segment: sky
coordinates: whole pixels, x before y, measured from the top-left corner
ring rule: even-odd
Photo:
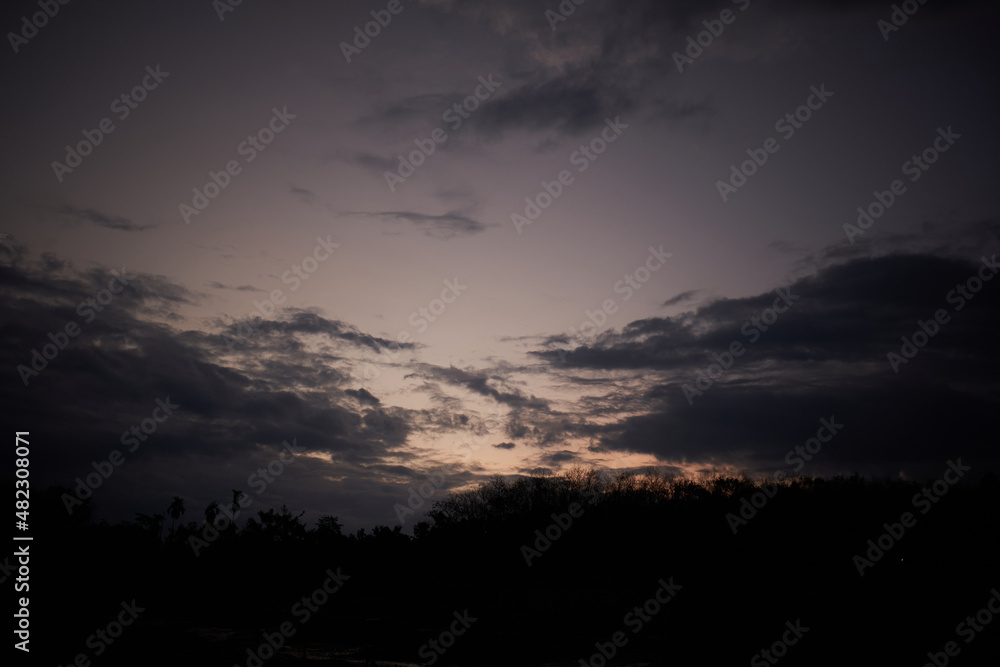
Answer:
[[[309,518],[335,514],[351,530],[376,524],[410,526],[435,500],[498,475],[557,474],[575,466],[695,475],[738,470],[757,477],[782,471],[934,479],[959,456],[980,475],[996,468],[997,383],[998,223],[995,197],[998,95],[989,73],[997,62],[991,3],[787,2],[477,2],[453,0],[246,2],[67,3],[42,15],[44,0],[5,6],[3,140],[0,277],[4,422],[32,436],[35,482],[88,488],[99,517],[114,521],[164,510],[174,494],[185,498],[189,521],[239,488],[253,499],[252,511],[286,505]]]

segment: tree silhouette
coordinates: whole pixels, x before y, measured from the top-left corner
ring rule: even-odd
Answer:
[[[893,635],[934,633],[953,622],[954,610],[968,607],[967,593],[993,587],[1000,550],[1000,480],[985,473],[978,484],[960,483],[910,531],[887,547],[882,531],[903,531],[897,519],[921,490],[922,482],[892,479],[790,477],[774,484],[742,474],[704,474],[694,478],[671,477],[656,470],[613,472],[574,469],[560,475],[495,477],[477,488],[453,492],[433,502],[425,520],[414,524],[412,538],[399,526],[376,525],[347,533],[337,515],[321,515],[311,529],[289,508],[256,510],[237,533],[221,523],[231,504],[212,502],[205,509],[206,522],[220,522],[212,538],[194,524],[182,525],[183,500],[175,496],[165,512],[172,520],[172,539],[163,543],[164,514],[135,514],[135,520],[114,526],[66,512],[61,499],[66,489],[39,494],[38,509],[53,541],[80,555],[49,570],[71,595],[115,606],[143,581],[142,595],[167,617],[197,629],[223,620],[241,632],[286,621],[289,600],[315,589],[327,571],[345,574],[346,584],[319,611],[329,622],[311,623],[288,644],[289,652],[322,645],[351,654],[353,663],[413,655],[416,646],[437,631],[413,615],[413,600],[422,600],[421,615],[446,621],[459,608],[484,618],[448,652],[449,664],[566,664],[578,652],[621,626],[622,613],[656,593],[664,580],[690,587],[655,616],[644,606],[651,619],[621,652],[620,664],[674,664],[703,654],[705,646],[734,663],[753,653],[789,615],[856,635],[874,647],[889,627]],[[205,644],[199,633],[162,641],[187,656],[207,650],[221,658],[247,651],[240,636]],[[725,644],[702,619],[719,613],[720,605],[742,620],[727,625]],[[805,642],[794,650],[815,652],[806,665],[845,664],[844,655],[828,656]],[[944,572],[961,582],[961,586],[922,587]],[[829,600],[851,600],[852,618],[843,620],[842,608]],[[85,635],[92,620],[84,616],[74,628]],[[243,493],[234,489],[232,507],[238,512]],[[188,535],[205,542],[197,551],[189,547]],[[861,577],[855,555],[869,559]],[[272,571],[271,585],[252,585]],[[145,660],[113,664],[177,664]],[[880,658],[899,649],[886,643]],[[528,646],[536,660],[521,658]],[[690,649],[676,640],[691,637]],[[936,611],[926,612],[928,595]]]
[[[158,543],[162,543],[162,530],[165,517],[163,514],[155,514],[151,516],[141,513],[136,513],[136,522],[142,531],[146,533]]]
[[[273,509],[258,511],[258,519],[249,518],[242,534],[250,538],[258,537],[267,542],[287,543],[301,541],[305,539],[307,532],[305,524],[299,519],[304,515],[304,511],[294,516],[286,506],[282,505],[280,512]]]
[[[236,534],[236,522],[235,520],[238,515],[240,508],[239,499],[242,494],[242,491],[238,489],[232,489],[232,501],[231,508],[232,512],[231,517],[231,523],[230,530],[235,537]]]
[[[318,519],[317,526],[317,532],[321,538],[338,538],[342,537],[342,524],[336,516],[328,515],[323,515]]]
[[[175,526],[177,519],[181,517],[186,511],[184,499],[179,496],[173,496],[173,500],[167,509],[167,514],[171,517],[172,521],[170,531],[170,535],[172,538],[175,533]]]
[[[206,522],[210,524],[214,524],[215,519],[219,514],[221,510],[218,502],[213,500],[206,506],[204,514]]]

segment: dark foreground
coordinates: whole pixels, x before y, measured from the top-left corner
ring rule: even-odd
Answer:
[[[304,665],[425,664],[454,665],[847,665],[996,665],[1000,642],[1000,485],[992,474],[929,487],[913,482],[801,479],[765,490],[743,479],[721,478],[701,484],[651,475],[602,481],[597,474],[578,472],[562,478],[534,478],[511,485],[497,481],[474,492],[450,496],[435,505],[432,524],[419,524],[414,538],[385,527],[345,537],[332,516],[310,531],[289,511],[242,517],[202,544],[204,526],[191,522],[172,530],[155,516],[116,526],[86,521],[86,508],[68,516],[55,489],[33,502],[36,522],[49,528],[31,544],[31,663],[57,665]]]

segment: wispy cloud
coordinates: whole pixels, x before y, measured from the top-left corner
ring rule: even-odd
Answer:
[[[233,286],[224,284],[216,281],[212,281],[206,285],[215,289],[221,289],[248,292],[261,292],[265,290],[250,285]]]
[[[117,216],[110,216],[93,209],[81,209],[66,205],[62,210],[63,213],[80,221],[86,222],[103,227],[116,230],[133,232],[140,231],[154,227],[156,225],[140,225],[128,218]]]
[[[302,202],[309,205],[313,204],[318,200],[318,196],[313,192],[307,189],[296,186],[290,186],[289,192],[297,197]]]
[[[703,290],[690,290],[678,294],[663,302],[662,307],[668,307],[691,301]]]
[[[480,222],[458,211],[453,211],[438,215],[433,215],[410,211],[378,211],[374,212],[359,212],[352,215],[364,215],[378,218],[388,223],[409,223],[426,235],[440,239],[449,239],[481,233],[493,225]]]

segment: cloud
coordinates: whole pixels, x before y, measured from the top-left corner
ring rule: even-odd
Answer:
[[[315,193],[307,189],[295,186],[289,188],[289,193],[294,195],[302,202],[308,205],[311,205],[317,201],[318,197]]]
[[[503,73],[504,89],[469,120],[472,127],[491,138],[513,131],[539,132],[560,137],[576,137],[601,126],[606,118],[620,116],[626,124],[636,120],[667,120],[676,122],[714,114],[714,108],[707,98],[681,95],[676,84],[663,85],[677,73],[670,55],[683,41],[688,22],[717,15],[720,10],[696,3],[665,3],[648,0],[636,3],[581,6],[554,31],[545,13],[546,8],[530,2],[477,3],[455,0],[430,0],[424,3],[440,11],[451,12],[486,25],[508,41],[513,65]]]
[[[668,462],[735,463],[763,473],[789,467],[783,455],[815,434],[821,418],[835,418],[848,426],[807,471],[811,474],[858,471],[873,474],[930,474],[950,457],[963,455],[995,468],[999,460],[988,436],[997,426],[1000,355],[995,334],[1000,328],[1000,280],[986,284],[969,300],[958,289],[977,280],[984,262],[960,257],[919,254],[895,254],[841,261],[791,283],[786,289],[793,305],[766,325],[761,318],[779,297],[775,291],[744,298],[718,300],[677,316],[638,320],[565,353],[565,363],[554,349],[534,350],[531,355],[549,361],[553,377],[563,377],[567,370],[619,377],[618,404],[629,403],[633,414],[607,422],[609,398],[580,404],[596,418],[603,417],[596,434],[603,449],[648,453]],[[914,357],[894,371],[887,354],[901,354],[902,337],[910,339],[942,310],[949,319]],[[741,342],[744,353],[731,358],[730,345]],[[707,373],[712,363],[729,365],[712,371],[714,380]]]
[[[504,379],[496,374],[491,375],[481,372],[464,370],[453,367],[446,368],[427,364],[420,364],[417,371],[406,377],[421,377],[445,382],[462,387],[472,392],[492,399],[499,403],[515,408],[536,410],[542,412],[549,412],[549,401],[532,396],[525,396],[518,390],[503,391]]]
[[[538,132],[561,137],[575,137],[600,127],[606,118],[621,115],[624,122],[683,121],[714,116],[716,108],[708,97],[686,93],[687,81],[679,81],[672,54],[683,49],[687,37],[705,29],[702,21],[717,20],[723,8],[735,12],[737,27],[726,29],[724,45],[712,48],[709,58],[743,62],[768,61],[778,52],[788,54],[809,47],[791,27],[791,21],[809,13],[818,22],[830,19],[830,15],[864,11],[874,20],[885,14],[886,5],[875,0],[793,2],[789,0],[747,3],[746,12],[729,0],[712,2],[647,0],[579,5],[564,21],[550,22],[551,16],[558,13],[558,3],[541,4],[529,0],[483,3],[476,0],[422,0],[423,6],[485,25],[503,39],[508,48],[504,91],[481,108],[468,122],[479,131],[491,137],[514,131]]]
[[[910,319],[923,310],[941,308],[948,287],[976,269],[973,262],[922,255],[899,255],[868,259],[856,259],[821,270],[818,274],[795,281],[786,289],[794,296],[794,306],[781,319],[782,325],[766,333],[766,353],[771,359],[800,361],[853,360],[878,353],[898,338],[897,332],[913,325]],[[634,321],[625,326],[620,333],[608,332],[595,345],[581,346],[566,355],[569,366],[608,368],[651,368],[677,370],[697,367],[710,352],[725,349],[734,340],[745,339],[740,333],[741,326],[773,304],[777,292],[738,299],[720,299],[698,309],[694,314]],[[555,350],[532,353],[550,359],[559,358]]]
[[[553,452],[546,454],[542,457],[542,461],[547,464],[553,466],[558,466],[564,463],[578,460],[579,456],[574,452],[566,450],[560,450],[562,451]]]
[[[703,290],[690,290],[678,294],[663,302],[662,307],[668,307],[691,301]]]
[[[250,292],[260,292],[265,291],[251,285],[231,286],[215,281],[207,283],[207,285],[215,289],[220,289]]]
[[[238,256],[229,250],[237,251],[238,249],[234,246],[229,245],[217,246],[207,246],[196,243],[196,247],[206,250],[212,251],[218,254],[218,256],[224,259],[232,259]]]
[[[562,134],[577,136],[589,129],[598,125],[606,118],[628,113],[635,103],[628,97],[623,98],[614,90],[602,86],[595,75],[584,71],[565,75],[536,83],[527,83],[497,98],[483,108],[472,120],[474,127],[488,134],[500,134],[509,129],[524,129],[530,131],[554,130]]]
[[[355,398],[362,404],[373,405],[380,405],[380,400],[363,388],[356,389],[358,390],[348,389],[344,393]]]
[[[394,352],[403,349],[410,350],[417,349],[417,343],[402,343],[364,333],[352,325],[338,320],[327,319],[313,309],[285,308],[279,318],[261,321],[254,326],[254,339],[260,338],[268,340],[268,344],[284,344],[290,348],[304,349],[296,335],[317,335],[344,342],[379,353],[386,351]],[[241,322],[232,322],[226,328],[227,335],[240,338]]]
[[[358,119],[358,123],[363,125],[372,124],[397,126],[415,120],[421,120],[429,118],[440,118],[444,110],[448,108],[455,102],[464,98],[467,94],[424,93],[394,100],[380,105],[369,113]]]
[[[156,226],[154,225],[140,225],[127,218],[116,216],[109,216],[93,209],[80,209],[67,205],[62,208],[63,213],[78,220],[91,223],[95,225],[111,229],[131,232],[144,230]]]
[[[354,152],[338,151],[336,155],[338,159],[360,166],[374,174],[381,176],[387,171],[395,172],[399,165],[397,160],[383,157],[369,153],[363,152]]]
[[[509,442],[503,442],[505,443],[494,444],[493,447],[498,449],[511,450],[516,447],[515,443]]]
[[[406,211],[384,211],[382,212],[367,212],[354,214],[376,217],[388,222],[405,222],[411,224],[428,236],[441,239],[449,239],[477,234],[494,225],[485,224],[456,211],[438,215],[432,215]]]
[[[434,427],[433,417],[419,411],[384,405],[366,389],[351,388],[353,372],[364,362],[358,352],[394,349],[396,344],[315,312],[286,309],[282,319],[263,322],[253,336],[230,347],[220,334],[234,331],[217,323],[195,329],[183,317],[163,318],[181,303],[200,303],[200,296],[161,277],[140,273],[88,323],[77,311],[77,305],[107,286],[110,272],[104,269],[80,270],[54,256],[27,258],[12,266],[0,266],[0,312],[5,342],[0,351],[0,365],[9,370],[0,377],[0,400],[27,425],[44,425],[51,465],[39,472],[38,484],[70,484],[120,447],[121,434],[150,416],[159,398],[181,406],[133,452],[125,453],[129,472],[104,482],[96,501],[102,516],[116,521],[145,510],[152,498],[184,492],[194,505],[222,497],[254,471],[274,459],[286,439],[306,448],[259,499],[263,507],[282,504],[308,509],[310,518],[333,512],[355,525],[393,522],[392,506],[418,478],[405,477],[428,457],[410,444],[413,433]],[[33,354],[72,321],[81,328],[44,367],[24,385],[17,367],[31,368]],[[479,474],[460,469],[448,477],[448,485],[473,483]],[[469,429],[458,421],[452,428]]]

